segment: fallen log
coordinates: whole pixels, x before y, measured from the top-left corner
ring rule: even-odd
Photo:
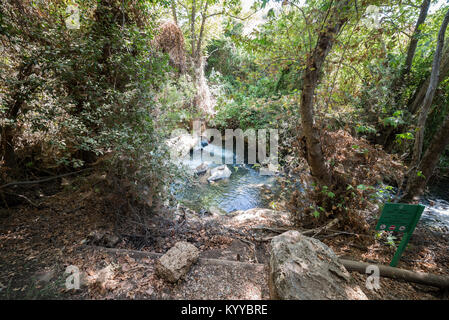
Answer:
[[[369,265],[374,265],[379,268],[379,272],[381,277],[385,277],[397,280],[403,280],[408,282],[412,282],[416,283],[440,288],[445,289],[449,289],[449,277],[420,272],[416,272],[383,265],[354,261],[353,260],[339,259],[339,260],[344,266],[348,271],[356,271],[362,273],[366,273],[366,270]]]
[[[87,248],[85,249],[100,251],[118,255],[122,254],[131,256],[131,257],[140,259],[143,258],[157,259],[163,256],[163,253],[149,252],[129,249],[109,248],[99,246],[89,245],[83,245],[79,248]],[[253,268],[262,270],[267,266],[264,264],[229,260],[210,258],[199,258],[198,260],[201,264],[208,265],[217,265],[243,267],[249,268]]]

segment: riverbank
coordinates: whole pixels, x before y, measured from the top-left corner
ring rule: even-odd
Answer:
[[[109,198],[101,193],[102,184],[92,176],[91,180],[77,191],[60,188],[58,192],[41,197],[39,201],[33,201],[38,207],[28,204],[2,211],[0,235],[1,239],[0,298],[34,299],[39,298],[63,299],[162,298],[184,298],[179,293],[189,289],[188,283],[193,284],[188,298],[204,299],[212,296],[220,299],[237,298],[267,298],[263,278],[251,278],[252,270],[238,282],[232,267],[228,278],[216,268],[198,266],[188,274],[186,281],[171,286],[155,276],[152,267],[152,261],[125,255],[118,256],[103,250],[86,249],[86,241],[90,241],[93,232],[120,235],[120,241],[114,246],[123,250],[139,249],[145,252],[163,253],[180,239],[192,242],[202,253],[202,258],[224,260],[257,265],[267,265],[269,254],[269,238],[278,234],[285,228],[293,227],[272,225],[262,230],[253,228],[259,225],[261,216],[246,214],[241,223],[229,224],[232,219],[224,221],[222,216],[204,215],[182,207],[174,211],[167,209],[147,215],[140,223],[146,225],[147,234],[142,233],[141,225],[137,225],[137,217],[128,211],[127,223],[121,218],[117,220],[118,215]],[[419,224],[398,267],[411,270],[449,275],[449,262],[446,254],[449,243],[448,234],[429,230]],[[355,260],[388,264],[395,250],[383,242],[372,239],[367,242],[359,235],[330,230],[315,236],[334,249],[337,255],[351,258]],[[366,275],[351,273],[369,299],[440,299],[445,298],[436,289],[382,278],[380,291],[375,292],[365,289]],[[75,265],[92,280],[78,291],[66,290],[64,284],[67,276],[64,272],[68,265]],[[201,279],[206,278],[225,280],[221,297]],[[63,183],[77,186],[80,179],[70,178]],[[95,280],[107,271],[107,281],[103,283]],[[217,271],[209,274],[211,268]],[[45,193],[45,185],[40,189]]]

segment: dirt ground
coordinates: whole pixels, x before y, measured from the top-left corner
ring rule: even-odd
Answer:
[[[27,201],[20,205],[0,211],[0,299],[269,299],[267,279],[269,252],[269,240],[256,241],[254,235],[244,228],[225,228],[214,223],[213,217],[186,212],[184,217],[175,216],[170,210],[151,213],[139,218],[132,211],[119,216],[115,205],[110,198],[101,196],[101,184],[93,183],[76,188],[78,179],[74,178],[68,182],[65,180],[28,188]],[[449,275],[449,259],[448,255],[449,234],[433,231],[419,224],[398,267],[410,270]],[[154,274],[154,256],[136,256],[131,250],[140,250],[146,252],[163,253],[179,240],[190,241],[201,250],[201,261],[190,270],[185,279],[175,284],[168,284]],[[317,236],[339,255],[355,260],[388,264],[395,250],[379,240],[360,241],[361,235],[328,233]],[[382,278],[379,291],[372,291],[365,288],[366,275],[353,272],[353,276],[369,299],[448,299],[443,293],[434,288]],[[125,251],[116,252],[92,248],[87,245],[93,231],[120,234],[120,240],[114,247]],[[77,266],[82,274],[81,290],[66,290],[65,284],[68,274],[64,273],[67,267],[72,265]],[[234,261],[229,266],[221,264],[215,261]],[[277,232],[265,233],[267,239]]]

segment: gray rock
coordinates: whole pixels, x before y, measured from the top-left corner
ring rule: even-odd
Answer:
[[[218,180],[228,178],[230,177],[232,173],[230,169],[226,166],[228,165],[223,165],[212,169],[211,171],[211,175],[208,179],[209,182]]]
[[[270,271],[270,292],[273,299],[306,300],[332,300],[336,299],[340,300],[353,299],[359,300],[368,298],[358,286],[351,284],[351,278],[349,273],[338,260],[338,258],[330,248],[320,241],[316,239],[307,237],[302,235],[296,231],[288,231],[272,239],[271,246]]]
[[[204,174],[200,175],[199,180],[200,184],[207,184],[209,183],[208,178],[210,177],[211,173],[211,169],[207,169],[207,170]]]
[[[290,218],[290,213],[285,211],[278,211],[270,209],[262,208],[255,208],[244,211],[240,211],[242,210],[232,212],[232,217],[223,223],[233,227],[247,227],[251,226],[266,227],[288,227],[293,225],[293,224]]]
[[[192,264],[198,260],[199,254],[199,250],[193,245],[187,242],[177,242],[174,247],[168,250],[161,258],[157,260],[156,265],[156,273],[161,277],[170,282],[175,282],[182,278],[189,270]]]
[[[197,167],[195,168],[195,172],[198,176],[199,175],[206,173],[208,169],[208,164],[204,162],[205,163],[203,163]]]

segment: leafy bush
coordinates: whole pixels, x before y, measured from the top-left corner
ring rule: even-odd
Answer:
[[[2,68],[9,72],[2,72],[0,87],[2,125],[14,134],[8,143],[13,144],[19,165],[25,165],[29,169],[36,167],[65,169],[82,167],[87,162],[93,162],[103,155],[109,155],[110,172],[128,180],[133,189],[138,190],[144,185],[151,190],[146,194],[163,195],[162,188],[171,176],[163,146],[163,139],[166,134],[156,124],[165,104],[170,105],[171,101],[157,101],[157,93],[171,77],[167,56],[155,50],[152,44],[156,28],[157,14],[142,1],[130,1],[123,5],[117,2],[80,1],[80,29],[70,29],[65,26],[66,5],[59,1],[20,4],[12,1],[4,6],[2,39],[10,44],[5,49]],[[15,106],[19,106],[18,112],[13,112]],[[14,54],[17,47],[21,54]]]

